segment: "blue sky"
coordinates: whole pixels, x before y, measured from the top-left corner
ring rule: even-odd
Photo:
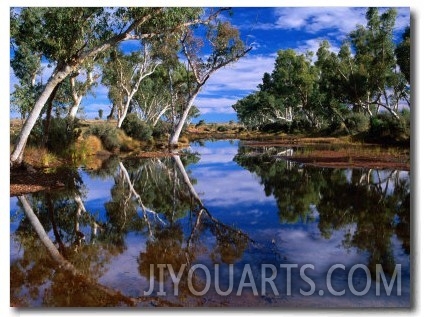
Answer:
[[[357,24],[366,25],[365,15],[366,7],[234,7],[232,16],[226,15],[223,17],[239,28],[243,41],[254,48],[244,58],[212,75],[196,100],[196,104],[202,115],[194,121],[203,119],[207,122],[227,122],[231,120],[237,121],[235,112],[231,107],[237,100],[256,90],[264,73],[273,71],[277,50],[290,48],[302,53],[308,50],[316,52],[319,42],[326,39],[330,42],[333,50],[337,51],[348,33],[356,28]],[[100,85],[94,90],[95,96],[89,95],[82,100],[83,116],[87,118],[93,118],[98,116],[98,110],[103,109],[105,114],[109,114],[110,104],[107,96],[108,92],[106,87]],[[400,41],[401,33],[410,22],[410,12],[409,7],[399,7],[396,23],[396,40]],[[11,73],[10,84],[11,91],[16,80]],[[44,83],[49,75],[49,69],[45,68]],[[124,46],[131,48],[135,43],[129,43]],[[17,117],[17,113],[11,113],[11,117]]]
[[[221,70],[212,76],[197,99],[196,104],[203,114],[201,118],[207,121],[221,121],[236,120],[236,116],[231,106],[239,99],[256,90],[265,72],[272,72],[277,51],[290,48],[302,53],[308,50],[316,52],[320,41],[327,39],[330,42],[333,50],[337,51],[348,33],[354,29],[357,24],[365,24],[365,16],[366,8],[348,7],[299,7],[257,8],[251,7],[249,8],[233,8],[233,14],[230,21],[238,27],[245,42],[253,47],[249,54],[231,66]],[[398,8],[399,14],[395,25],[398,30],[397,39],[400,40],[400,34],[409,23],[410,19],[410,9],[406,8]]]

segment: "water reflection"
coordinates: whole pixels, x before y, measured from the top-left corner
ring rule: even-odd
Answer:
[[[156,272],[150,271],[152,265],[167,263],[178,272],[182,264],[186,264],[183,282],[192,263],[198,255],[203,255],[212,247],[204,245],[206,239],[199,238],[207,232],[217,241],[209,252],[212,259],[232,263],[240,258],[249,241],[248,236],[239,230],[222,223],[212,216],[199,197],[193,186],[196,180],[189,177],[184,165],[197,162],[197,155],[189,153],[182,158],[178,155],[162,158],[128,160],[124,162],[114,159],[106,163],[108,168],[101,171],[86,171],[90,177],[106,178],[110,172],[113,183],[110,192],[110,197],[104,204],[105,216],[87,211],[83,198],[85,190],[78,173],[74,175],[76,181],[67,190],[53,193],[49,192],[31,195],[29,203],[26,196],[18,197],[18,214],[23,213],[19,221],[18,229],[14,232],[14,242],[24,249],[24,256],[11,264],[11,278],[15,283],[11,284],[12,304],[17,305],[81,306],[102,306],[106,305],[102,295],[114,295],[116,300],[108,303],[114,306],[120,304],[136,304],[146,301],[142,296],[133,297],[125,296],[95,282],[102,276],[112,257],[122,254],[127,250],[127,238],[130,233],[138,233],[147,238],[144,252],[140,252],[137,262],[139,273],[148,280],[153,274],[158,279]],[[71,275],[84,282],[82,287],[94,286],[99,292],[95,296],[101,300],[92,298],[88,295],[80,298],[81,288],[77,287],[76,291],[68,294],[68,303],[57,297],[58,291],[49,273],[59,267],[69,267],[63,275],[65,286]],[[29,304],[20,298],[21,294],[29,290],[35,294]],[[189,293],[187,285],[181,283],[181,297]],[[35,271],[38,277],[34,282],[31,277],[19,275],[32,275]],[[39,289],[49,284],[43,295],[39,293]],[[168,301],[163,300],[161,304],[165,305]],[[41,253],[42,259],[36,260]],[[27,252],[30,259],[25,259]],[[37,252],[41,249],[48,252]],[[29,222],[29,217],[35,220]]]
[[[194,146],[194,150],[159,158],[108,159],[99,170],[71,170],[64,174],[65,190],[32,194],[11,199],[11,304],[24,306],[200,306],[244,305],[319,306],[319,299],[297,299],[271,295],[218,297],[212,289],[203,296],[195,296],[189,285],[200,292],[206,283],[206,277],[200,269],[196,274],[189,269],[194,265],[203,264],[213,273],[215,264],[221,267],[220,288],[224,290],[232,281],[236,290],[241,275],[230,278],[224,272],[233,264],[236,272],[243,272],[246,264],[257,267],[264,263],[299,263],[307,260],[318,265],[351,257],[373,268],[380,263],[386,273],[392,273],[396,263],[408,260],[410,251],[410,189],[409,176],[406,172],[363,169],[331,169],[302,166],[266,152],[249,149],[232,142],[209,142]],[[381,305],[409,306],[409,264],[404,269],[405,295],[401,302],[386,298],[381,298]],[[332,249],[337,258],[325,260],[307,252],[315,249],[320,252]],[[337,306],[352,306],[352,302],[341,299],[333,302]],[[256,271],[252,278],[260,291],[260,272]],[[307,239],[298,232],[320,235],[314,239]],[[171,295],[176,291],[177,296],[159,296],[159,290]],[[405,257],[396,250],[396,243],[400,244]],[[180,275],[180,282],[175,285],[176,274]],[[146,295],[151,286],[155,291]],[[335,246],[338,236],[340,247]]]
[[[253,149],[241,147],[238,154],[234,158],[237,163],[258,176],[267,196],[273,195],[276,200],[280,221],[289,223],[313,221],[318,217],[318,227],[322,236],[328,240],[336,230],[346,229],[345,237],[342,241],[342,246],[349,249],[354,247],[362,251],[366,251],[370,254],[368,266],[371,272],[375,272],[375,264],[381,264],[386,272],[392,273],[395,266],[395,261],[391,244],[391,239],[393,235],[397,236],[405,253],[410,254],[410,186],[408,173],[398,171],[363,169],[338,169],[303,166],[294,162],[272,156],[262,151],[254,154]]]

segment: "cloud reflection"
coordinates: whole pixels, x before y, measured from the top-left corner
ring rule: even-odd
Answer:
[[[237,205],[244,206],[254,205],[254,203],[275,203],[274,197],[266,197],[263,186],[260,185],[258,178],[246,170],[237,165],[238,164],[232,161],[237,152],[237,147],[232,145],[227,141],[215,142],[215,148],[209,147],[193,147],[194,150],[201,154],[201,158],[197,165],[190,167],[192,176],[198,180],[194,187],[199,194],[206,205],[213,207],[217,206],[221,207]]]

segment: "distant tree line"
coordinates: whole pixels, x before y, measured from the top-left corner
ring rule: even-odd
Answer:
[[[322,131],[329,134],[351,134],[368,131],[372,137],[409,138],[410,80],[410,26],[407,27],[397,46],[393,38],[397,11],[393,7],[380,15],[379,8],[368,8],[366,12],[366,26],[359,25],[349,34],[337,53],[333,52],[328,41],[322,41],[316,53],[310,52],[301,55],[292,49],[278,51],[273,71],[264,75],[258,90],[239,100],[233,106],[240,122],[250,129],[273,130],[294,133],[312,131]]]

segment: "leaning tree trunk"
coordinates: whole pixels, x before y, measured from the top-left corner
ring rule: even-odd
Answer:
[[[50,126],[52,114],[53,104],[53,102],[56,96],[58,89],[61,85],[59,83],[53,90],[47,101],[47,108],[45,122],[44,126],[43,141],[43,146],[47,146],[48,141],[49,137]]]
[[[133,95],[132,96],[128,96],[128,98],[121,114],[118,115],[117,128],[121,128],[121,127],[129,109],[129,104],[130,106],[131,99]]]
[[[10,158],[10,163],[11,167],[18,165],[22,163],[23,154],[28,137],[34,126],[43,108],[49,97],[60,82],[61,82],[72,72],[72,67],[66,66],[62,69],[56,69],[53,75],[49,80],[42,93],[37,100],[33,109],[29,115],[19,135],[13,151]]]
[[[171,147],[175,147],[178,145],[178,141],[183,128],[186,121],[189,113],[193,105],[194,101],[197,96],[198,92],[200,91],[201,87],[199,87],[196,91],[191,97],[188,101],[185,109],[181,116],[179,121],[170,138],[169,142],[169,146]]]

